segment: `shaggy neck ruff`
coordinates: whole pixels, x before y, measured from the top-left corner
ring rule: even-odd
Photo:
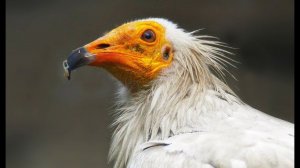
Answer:
[[[223,63],[229,63],[229,58],[224,55],[229,52],[219,48],[225,44],[210,39],[206,40],[210,36],[194,36],[193,33],[187,33],[170,22],[160,19],[152,19],[166,26],[167,28],[167,38],[171,41],[174,48],[174,59],[171,66],[165,69],[158,78],[152,81],[149,85],[148,89],[141,90],[133,94],[129,93],[125,87],[121,87],[119,92],[115,123],[112,124],[115,128],[109,155],[109,160],[114,162],[114,168],[125,167],[128,163],[139,145],[150,140],[161,140],[179,134],[210,129],[212,123],[228,116],[230,112],[217,109],[230,109],[231,107],[242,103],[227,85],[217,78],[211,71],[215,71],[222,76],[222,70],[224,70]]]

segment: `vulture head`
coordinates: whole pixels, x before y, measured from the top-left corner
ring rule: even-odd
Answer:
[[[197,31],[191,32],[187,32],[180,28],[175,24],[165,19],[157,18],[150,18],[148,19],[138,20],[124,24],[112,30],[103,36],[73,51],[63,64],[66,76],[70,79],[71,71],[79,67],[86,65],[103,68],[109,72],[122,83],[132,93],[150,88],[160,82],[179,79],[182,85],[188,82],[200,83],[203,89],[210,88],[221,91],[222,89],[229,92],[232,92],[224,83],[213,75],[210,71],[214,71],[223,76],[224,63],[230,63],[231,59],[225,56],[226,53],[232,54],[222,48],[227,47],[226,44],[216,41],[216,38],[204,35],[200,36],[194,35]]]

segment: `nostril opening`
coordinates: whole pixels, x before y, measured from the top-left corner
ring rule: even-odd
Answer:
[[[104,44],[100,44],[95,47],[98,49],[102,49],[110,47],[110,44],[102,43]]]

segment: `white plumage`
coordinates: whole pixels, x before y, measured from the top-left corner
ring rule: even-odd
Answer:
[[[210,36],[196,36],[192,33],[187,33],[168,20],[151,18],[149,19],[158,22],[166,28],[166,37],[172,44],[175,50],[172,66],[165,69],[162,73],[151,85],[151,89],[132,94],[128,93],[126,88],[121,85],[119,95],[118,114],[114,123],[115,129],[109,157],[115,162],[114,167],[145,168],[259,168],[287,168],[294,167],[294,126],[290,123],[270,116],[250,107],[241,101],[227,86],[211,73],[212,68],[222,75],[223,65],[231,60],[224,55],[230,53],[220,48],[225,46],[225,44],[215,41]]]
[[[129,165],[130,168],[134,168],[138,167],[149,168],[159,167],[166,168],[182,167],[187,168],[199,167],[216,168],[257,168],[280,167],[284,168],[293,167],[293,134],[291,124],[263,114],[248,106],[239,107],[240,105],[233,105],[229,107],[221,101],[219,105],[214,104],[213,107],[220,106],[213,112],[220,113],[228,112],[229,116],[217,117],[208,119],[214,115],[208,116],[206,122],[211,123],[204,126],[207,127],[189,132],[187,131],[163,140],[146,142],[140,146]]]

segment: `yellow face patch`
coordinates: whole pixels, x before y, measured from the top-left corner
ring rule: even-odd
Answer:
[[[162,69],[170,65],[173,58],[172,45],[165,39],[165,27],[154,21],[137,21],[122,25],[96,40],[84,46],[88,52],[95,55],[96,57],[95,61],[89,65],[102,67],[106,69],[127,86],[137,88],[143,87],[156,77]]]

